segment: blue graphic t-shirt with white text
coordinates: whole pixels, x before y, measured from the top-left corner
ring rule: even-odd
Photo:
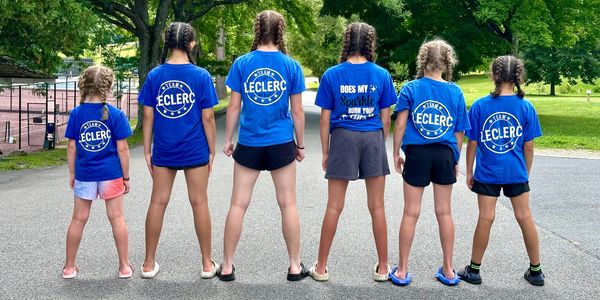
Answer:
[[[396,102],[396,94],[390,74],[384,69],[372,62],[368,62],[361,64],[353,64],[345,62],[330,68],[323,74],[317,94],[315,104],[327,110],[331,110],[330,125],[330,130],[339,127],[355,131],[376,131],[383,128],[380,116],[380,110],[387,108]]]
[[[293,123],[290,111],[290,96],[302,93],[305,89],[305,85],[303,73],[299,63],[281,52],[272,52],[256,50],[237,58],[232,66],[225,82],[233,91],[241,94],[242,104],[240,119],[238,141],[242,145],[258,147],[281,144],[293,141]]]
[[[170,64],[166,63],[159,66],[150,71],[147,76],[138,97],[138,101],[142,104],[154,108],[153,138],[152,161],[154,165],[166,167],[181,167],[198,165],[208,162],[210,153],[202,121],[202,110],[212,108],[218,101],[211,75],[204,69],[192,64]]]
[[[528,176],[524,154],[524,143],[532,140],[542,135],[540,124],[535,110],[531,103],[515,95],[511,96],[502,96],[492,97],[488,95],[477,100],[469,110],[469,118],[473,129],[467,131],[467,136],[470,140],[477,141],[476,164],[474,175],[474,179],[482,183],[495,184],[506,184],[523,183],[528,181]]]
[[[120,161],[117,150],[117,140],[125,139],[130,136],[132,132],[127,119],[122,111],[109,104],[106,105],[109,113],[107,120],[101,121],[102,116],[103,106],[101,103],[85,103],[73,109],[70,113],[66,131],[64,137],[76,141],[75,179],[82,181],[102,181],[115,179],[123,176]]]
[[[420,145],[436,143],[447,145],[453,150],[455,161],[458,162],[460,154],[454,133],[464,131],[471,128],[467,117],[465,101],[461,90],[455,83],[438,81],[425,77],[408,82],[402,87],[395,109],[398,112],[409,109],[409,114],[401,149],[405,150],[407,145]]]

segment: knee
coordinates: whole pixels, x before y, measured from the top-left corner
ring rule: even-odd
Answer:
[[[111,224],[116,222],[123,218],[124,216],[122,211],[120,210],[117,210],[113,211],[109,211],[107,212],[107,216]]]
[[[89,211],[87,212],[82,212],[74,214],[72,218],[72,223],[76,223],[81,225],[85,225],[87,223],[89,216]]]
[[[405,209],[403,214],[403,218],[408,218],[413,219],[415,220],[419,218],[420,214],[420,209],[418,208],[413,208],[411,209]]]
[[[383,202],[369,202],[368,205],[368,207],[370,214],[374,214],[379,212],[384,211],[384,206]]]
[[[203,195],[199,197],[191,197],[189,198],[191,206],[206,206],[208,202],[208,197],[205,195]]]
[[[237,210],[245,213],[248,207],[249,207],[250,199],[244,198],[238,196],[234,196],[232,199],[231,205],[231,209],[235,209]]]
[[[437,218],[441,218],[451,216],[451,212],[450,208],[443,207],[445,208],[435,208],[435,214]]]
[[[339,217],[341,214],[343,210],[343,205],[333,204],[328,204],[327,207],[327,212],[328,214],[332,214]]]
[[[481,223],[488,224],[492,224],[495,220],[495,213],[493,212],[491,213],[480,213],[478,219],[479,222]]]
[[[532,221],[532,215],[530,210],[523,210],[521,211],[515,211],[515,217],[518,223],[521,224],[527,223]]]

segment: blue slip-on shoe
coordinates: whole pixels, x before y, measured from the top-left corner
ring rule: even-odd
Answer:
[[[463,269],[464,270],[458,272],[457,274],[460,278],[462,280],[467,282],[471,284],[480,284],[482,283],[482,279],[479,273],[472,272],[472,271],[468,265]]]
[[[411,282],[411,278],[410,273],[406,273],[405,277],[404,279],[398,278],[395,274],[398,268],[399,267],[395,266],[393,267],[392,267],[390,272],[389,275],[389,279],[394,285],[401,286],[406,286],[410,284]]]
[[[445,285],[450,286],[454,286],[459,284],[460,282],[460,278],[455,274],[457,273],[453,271],[455,275],[454,278],[449,278],[445,277],[442,271],[442,267],[440,267],[436,273],[435,276],[438,280],[439,281]]]

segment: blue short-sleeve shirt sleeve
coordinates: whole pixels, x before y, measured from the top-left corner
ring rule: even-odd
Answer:
[[[395,103],[396,103],[397,99],[396,98],[396,93],[391,76],[389,73],[388,73],[384,80],[383,85],[383,89],[380,100],[380,104],[379,105],[380,109],[384,109],[389,107]]]
[[[202,79],[202,94],[200,98],[201,102],[201,107],[202,109],[214,107],[218,103],[218,99],[215,88],[212,81],[210,74],[206,73]]]
[[[398,96],[395,108],[395,111],[398,112],[403,111],[409,109],[411,105],[412,97],[410,88],[406,85],[401,89],[401,90]]]
[[[542,135],[541,126],[536,112],[534,107],[531,104],[527,113],[527,120],[525,124],[523,132],[523,136],[525,141],[530,141]]]
[[[468,139],[474,141],[478,141],[479,139],[479,130],[476,128],[479,123],[479,112],[478,105],[474,104],[468,112],[468,118],[471,125],[470,129],[466,130],[466,135]]]
[[[237,59],[232,65],[227,76],[225,84],[234,92],[241,93],[242,91],[242,85],[241,87],[242,80],[241,76],[242,77],[239,65],[239,61]]]
[[[146,77],[143,85],[138,95],[138,102],[145,106],[155,107],[156,103],[156,99],[153,92],[153,84],[151,76],[151,73],[148,73],[147,77]]]
[[[328,74],[326,72],[322,77],[320,84],[318,88],[315,103],[315,105],[328,110],[334,110],[334,96]]]
[[[305,89],[305,82],[304,75],[302,69],[299,64],[296,63],[294,64],[295,68],[291,84],[290,93],[290,95],[293,95],[302,93]]]
[[[461,91],[460,94],[457,108],[456,123],[455,132],[458,132],[467,130],[471,129],[471,124],[468,117],[467,116],[466,106],[464,96]]]
[[[77,136],[77,134],[78,126],[75,124],[77,119],[76,117],[75,110],[72,110],[70,114],[69,119],[65,133],[65,138],[70,139],[72,139],[76,140]]]
[[[130,136],[131,136],[132,133],[131,128],[124,113],[121,111],[119,109],[117,115],[115,119],[114,126],[112,134],[115,138],[116,140],[120,140],[125,139]]]

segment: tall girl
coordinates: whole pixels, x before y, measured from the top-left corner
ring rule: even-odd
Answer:
[[[160,266],[156,260],[156,253],[163,222],[165,210],[169,202],[177,170],[184,170],[189,198],[193,213],[196,232],[202,256],[202,266],[201,278],[213,278],[219,266],[211,258],[211,220],[208,205],[207,185],[212,166],[214,155],[216,130],[214,116],[212,108],[218,101],[210,74],[204,69],[194,65],[191,53],[196,44],[194,30],[188,23],[170,23],[164,35],[164,49],[162,57],[162,64],[150,71],[139,94],[139,102],[144,105],[143,111],[144,115],[143,127],[145,160],[153,181],[151,198],[146,218],[145,231],[146,253],[142,271],[142,278],[153,278],[159,271]],[[170,51],[170,55],[167,61],[167,55]]]
[[[491,227],[495,217],[496,203],[502,189],[505,196],[510,198],[514,211],[515,217],[521,228],[530,263],[523,277],[533,285],[544,286],[544,276],[541,271],[538,235],[529,205],[529,186],[528,181],[533,159],[534,139],[542,134],[535,109],[529,102],[523,99],[525,94],[521,88],[524,81],[524,63],[513,56],[500,56],[492,63],[492,77],[496,87],[491,94],[477,100],[469,110],[469,118],[473,128],[466,133],[469,139],[467,147],[467,186],[478,196],[479,216],[473,240],[471,263],[458,274],[463,280],[473,284],[481,284],[480,268],[484,253],[488,245]],[[473,174],[475,158],[477,163]]]
[[[224,239],[224,254],[220,280],[231,281],[235,279],[233,263],[234,254],[241,235],[244,216],[250,202],[255,183],[261,171],[266,170],[270,172],[275,188],[276,196],[282,215],[282,227],[289,257],[288,280],[295,281],[306,277],[307,273],[300,261],[300,224],[296,206],[296,161],[301,162],[304,158],[304,116],[301,93],[305,90],[304,77],[300,65],[288,56],[284,40],[285,24],[283,16],[276,12],[267,10],[258,14],[254,24],[254,40],[251,51],[235,60],[225,82],[232,90],[226,118],[226,132],[224,152],[227,156],[233,155],[235,162],[231,203],[225,226]],[[238,142],[234,151],[233,134],[239,120]]]
[[[438,39],[422,44],[417,57],[417,79],[409,82],[401,89],[395,109],[398,113],[394,133],[394,161],[396,171],[403,176],[404,209],[399,234],[399,265],[390,272],[390,280],[397,285],[409,285],[412,279],[408,271],[408,258],[421,208],[421,204],[424,188],[433,182],[434,204],[443,255],[443,263],[435,274],[436,278],[445,285],[457,285],[460,280],[453,270],[452,260],[454,241],[454,225],[451,213],[451,195],[458,171],[458,162],[464,136],[464,131],[470,128],[463,94],[459,87],[452,82],[452,69],[458,63],[453,48],[443,40]],[[400,147],[406,156],[404,160],[400,155]]]
[[[70,174],[70,185],[74,192],[74,205],[72,219],[68,229],[66,243],[66,260],[62,273],[63,278],[68,279],[76,277],[79,272],[79,267],[75,262],[83,231],[88,219],[92,202],[99,198],[104,199],[108,218],[111,224],[119,259],[118,278],[130,278],[133,273],[128,254],[128,231],[123,212],[123,195],[129,192],[129,151],[126,139],[131,135],[131,130],[124,113],[106,102],[111,92],[114,79],[114,73],[111,69],[100,66],[90,66],[79,76],[79,86],[82,104],[71,111],[65,135],[68,140],[68,163]]]
[[[373,269],[373,280],[378,281],[388,281],[387,248],[387,229],[384,202],[385,176],[390,173],[387,158],[385,142],[390,126],[390,106],[396,102],[396,95],[390,74],[384,69],[374,63],[376,38],[375,29],[368,24],[355,22],[349,25],[346,30],[340,64],[330,68],[323,74],[316,98],[316,104],[322,108],[321,112],[320,129],[323,159],[322,164],[328,184],[328,202],[322,226],[318,259],[310,270],[311,276],[318,281],[325,281],[329,279],[327,268],[327,260],[345,200],[345,195],[350,180],[365,179],[368,206],[371,217],[378,259]]]

